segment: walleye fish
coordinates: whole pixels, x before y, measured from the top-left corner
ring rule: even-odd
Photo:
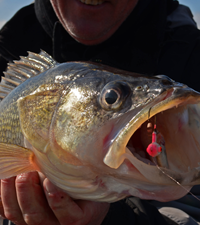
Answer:
[[[40,171],[52,182],[74,198],[101,201],[113,202],[131,195],[144,199],[152,199],[162,201],[168,201],[180,198],[187,193],[193,185],[200,184],[200,94],[187,86],[172,80],[168,76],[161,75],[149,77],[116,69],[103,65],[90,62],[69,62],[60,64],[55,61],[46,52],[42,51],[38,54],[29,52],[28,56],[8,65],[7,69],[0,85],[0,97],[3,99],[0,104],[0,179],[11,177],[29,171]],[[146,150],[151,143],[152,127],[156,125],[156,143],[161,151],[154,157],[148,155]]]

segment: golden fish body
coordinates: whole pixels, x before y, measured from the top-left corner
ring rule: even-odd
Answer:
[[[82,62],[56,63],[45,51],[39,54],[29,53],[28,57],[22,59],[14,64],[10,64],[1,84],[0,93],[3,99],[0,105],[0,161],[1,165],[0,178],[11,177],[23,172],[27,172],[36,170],[42,172],[56,185],[64,190],[74,198],[112,202],[131,195],[146,199],[165,201],[176,199],[184,195],[191,186],[200,183],[199,165],[200,159],[200,129],[200,111],[199,107],[200,94],[182,84],[176,82],[165,76],[148,77],[116,69],[98,64]],[[166,153],[162,152],[157,158],[153,159],[147,155],[146,149],[151,140],[147,133],[147,124],[152,122],[156,115],[157,121],[157,129],[164,138]],[[178,181],[185,189],[179,186]]]

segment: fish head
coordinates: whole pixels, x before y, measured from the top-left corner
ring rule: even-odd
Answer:
[[[129,184],[135,187],[137,191],[132,191],[130,187],[128,192],[141,198],[146,199],[155,199],[159,201],[170,201],[184,196],[190,189],[192,185],[199,184],[200,180],[200,168],[199,161],[200,157],[199,132],[200,113],[199,108],[199,103],[200,97],[199,93],[185,85],[174,81],[165,76],[156,76],[160,81],[153,80],[157,87],[161,84],[159,95],[152,99],[146,104],[140,106],[136,114],[130,109],[127,115],[132,114],[125,126],[121,129],[117,136],[113,139],[103,160],[106,165],[117,170],[122,179],[127,176],[133,178],[132,183],[129,179]],[[161,139],[158,142],[163,149],[158,157],[152,157],[146,153],[147,148],[153,141],[153,132],[155,128],[149,132],[148,127],[149,124],[156,125],[157,135],[158,139],[161,135]]]
[[[102,201],[115,201],[127,195],[133,195],[145,199],[155,199],[161,201],[167,201],[179,198],[188,192],[191,186],[200,182],[199,166],[198,164],[200,156],[199,147],[199,106],[200,94],[192,89],[183,84],[176,82],[164,75],[160,76],[149,77],[116,70],[92,67],[92,71],[71,83],[66,92],[61,98],[57,106],[57,110],[52,119],[50,144],[51,152],[49,159],[53,164],[58,166],[55,161],[61,162],[82,168],[88,168],[96,175],[93,180],[100,177],[108,196],[112,195],[112,198],[104,197]],[[160,158],[164,157],[167,162],[167,166],[165,163],[156,164],[158,159],[151,157],[146,153],[146,149],[151,142],[151,134],[147,133],[148,122],[153,124],[156,116],[156,121],[157,129],[162,136],[164,140],[163,146],[166,150],[166,155],[160,154]],[[98,200],[97,193],[93,199]]]
[[[170,80],[155,78],[149,78],[144,76],[138,75],[133,76],[128,74],[122,75],[119,73],[113,73],[108,70],[98,69],[94,69],[91,73],[91,67],[87,74],[86,74],[70,83],[64,91],[56,107],[56,111],[53,116],[50,129],[51,137],[51,148],[56,150],[60,148],[76,157],[83,163],[95,163],[99,162],[100,156],[102,161],[111,143],[120,133],[130,119],[141,111],[141,109],[158,97],[167,95],[170,91],[173,85]],[[94,154],[100,154],[96,158]],[[91,148],[91,154],[89,152]]]

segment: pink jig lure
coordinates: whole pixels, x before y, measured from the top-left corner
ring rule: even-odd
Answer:
[[[157,136],[156,123],[154,126],[154,131],[152,133],[152,143],[148,145],[147,149],[146,150],[149,155],[153,157],[155,157],[159,155],[162,151],[162,147],[157,143]]]

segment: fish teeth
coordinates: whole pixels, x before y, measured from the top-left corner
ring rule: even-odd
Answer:
[[[152,128],[153,126],[151,122],[150,121],[147,125],[147,128]]]
[[[99,5],[103,3],[105,1],[101,0],[78,0],[85,4],[90,5]]]

